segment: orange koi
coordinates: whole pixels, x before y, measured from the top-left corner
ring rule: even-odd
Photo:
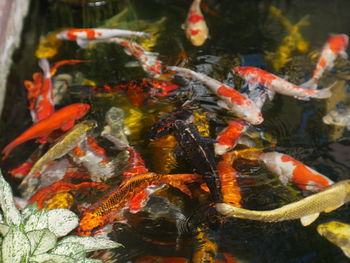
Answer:
[[[228,125],[223,131],[218,134],[217,139],[216,138],[217,143],[214,144],[215,152],[216,154],[221,155],[222,155],[231,150],[236,146],[238,140],[243,132],[245,132],[249,126],[249,123],[246,122],[238,119],[239,120],[233,120],[228,123]]]
[[[45,206],[45,202],[49,200],[55,195],[59,193],[72,191],[73,190],[88,190],[92,188],[102,191],[108,190],[109,186],[103,183],[89,182],[85,182],[78,184],[77,185],[62,181],[58,181],[46,187],[42,188],[35,193],[29,200],[29,204],[36,203],[38,209],[43,209]]]
[[[246,81],[250,89],[253,89],[259,85],[266,87],[268,89],[270,98],[272,98],[275,92],[288,96],[292,96],[297,99],[302,100],[308,100],[311,98],[323,99],[327,98],[331,96],[330,88],[326,88],[321,90],[312,90],[301,87],[291,83],[273,74],[263,70],[259,68],[253,67],[247,66],[249,67],[236,67],[232,69],[232,71]]]
[[[337,34],[339,35],[334,35],[329,38],[323,48],[319,59],[317,63],[316,68],[313,73],[313,77],[308,81],[301,85],[303,88],[307,88],[316,89],[318,81],[323,74],[325,70],[329,70],[333,68],[334,62],[338,55],[346,59],[348,58],[346,51],[348,44],[349,37],[345,34]]]
[[[199,46],[203,45],[203,44],[208,37],[208,28],[206,24],[205,20],[200,8],[201,0],[194,0],[189,10],[185,23],[185,28],[186,36],[194,46]]]
[[[279,178],[284,185],[291,181],[298,187],[301,189],[315,192],[321,190],[330,185],[335,183],[327,177],[319,173],[311,168],[289,156],[288,155],[276,152],[269,152],[267,153],[261,153],[259,156],[259,160],[271,171],[279,176]]]
[[[76,103],[67,106],[57,111],[47,118],[43,120],[36,123],[25,131],[14,140],[5,147],[2,152],[3,156],[2,159],[5,159],[14,148],[23,143],[29,140],[37,138],[45,138],[53,131],[59,129],[66,131],[73,127],[75,121],[83,117],[90,109],[90,105],[81,103]]]
[[[200,175],[192,174],[178,174],[164,175],[152,173],[145,173],[128,178],[120,185],[113,189],[98,201],[89,207],[82,216],[77,232],[79,236],[93,235],[100,229],[106,225],[116,220],[127,204],[130,199],[136,196],[136,195],[150,186],[154,185],[158,186],[162,184],[168,184],[178,186],[179,183],[186,183],[199,182],[202,180]]]
[[[238,207],[241,207],[240,202],[242,198],[240,192],[240,188],[237,181],[237,174],[236,170],[232,167],[233,163],[237,156],[235,152],[231,152],[224,154],[222,160],[218,162],[217,167],[220,178],[221,184],[221,189],[224,203],[230,203]]]

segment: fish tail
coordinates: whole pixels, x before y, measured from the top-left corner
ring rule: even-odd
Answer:
[[[323,99],[329,98],[332,94],[331,90],[329,90],[333,87],[331,85],[331,87],[319,90],[317,90],[317,94],[316,92],[312,97],[314,98]]]
[[[5,147],[1,153],[2,155],[3,153],[3,157],[0,159],[5,160],[16,145],[12,143],[9,144]]]
[[[41,58],[39,61],[39,67],[43,70],[44,74],[44,78],[49,78],[51,77],[50,70],[50,66],[48,61],[47,58]]]

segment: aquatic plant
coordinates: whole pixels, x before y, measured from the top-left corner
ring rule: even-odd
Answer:
[[[78,262],[84,263],[103,262],[100,260],[87,258],[87,252],[103,249],[112,249],[122,245],[118,243],[104,238],[89,237],[65,236],[78,226],[79,218],[72,212],[66,209],[38,210],[35,204],[28,206],[21,211],[18,210],[13,200],[13,195],[10,186],[4,179],[0,172],[0,205],[2,212],[0,215],[0,240],[1,262],[6,263],[17,263],[21,262],[38,263],[42,262],[61,263]]]

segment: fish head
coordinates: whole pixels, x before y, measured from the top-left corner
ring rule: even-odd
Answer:
[[[263,121],[264,120],[260,111],[250,110],[248,110],[244,112],[242,117],[249,122],[255,125],[258,125],[262,123]]]
[[[322,119],[325,124],[332,125],[346,126],[348,125],[345,120],[348,119],[349,114],[350,116],[350,111],[346,111],[337,109],[333,110],[332,110],[326,115]]]
[[[97,121],[93,120],[85,120],[80,123],[83,124],[86,128],[86,130],[90,130],[96,128],[97,126]]]

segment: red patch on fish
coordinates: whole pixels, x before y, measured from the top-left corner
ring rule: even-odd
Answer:
[[[220,133],[217,139],[218,143],[222,145],[234,146],[235,145],[238,138],[240,137],[243,130],[246,126],[241,122],[237,121],[233,120],[235,121],[231,121],[227,127],[224,131]]]
[[[191,24],[197,23],[204,20],[204,17],[202,15],[196,14],[191,14],[188,18],[188,20],[187,18],[188,23],[193,23]]]
[[[192,35],[196,35],[201,32],[200,31],[200,30],[190,30],[190,34]]]
[[[316,173],[313,173],[307,166],[296,160],[287,155],[283,155],[281,158],[282,163],[283,162],[291,162],[295,167],[293,171],[293,175],[291,179],[292,179],[293,183],[297,184],[299,188],[303,189],[304,190],[308,190],[308,184],[310,184],[310,182],[317,184],[319,187],[321,189],[332,184],[332,181],[328,179],[324,176],[320,174]]]
[[[232,103],[239,105],[249,104],[248,103],[249,101],[242,95],[237,91],[231,88],[226,86],[227,85],[223,85],[218,88],[217,92],[219,96],[222,96],[230,99]]]
[[[96,37],[96,33],[94,29],[69,29],[67,33],[67,37],[71,40],[76,40],[77,38],[77,33],[83,32],[86,33],[86,38],[89,39],[95,39]]]

